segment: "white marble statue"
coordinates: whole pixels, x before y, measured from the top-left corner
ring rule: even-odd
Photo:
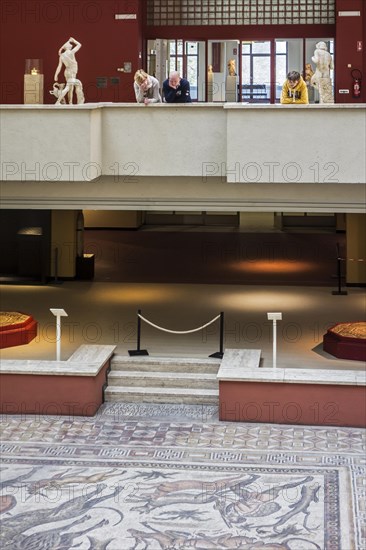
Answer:
[[[50,94],[56,97],[57,101],[60,98],[60,99],[59,103],[64,104],[66,104],[65,98],[64,97],[59,97],[61,96],[63,91],[65,87],[65,83],[61,83],[55,82],[53,85],[53,89],[49,91]]]
[[[68,93],[68,99],[70,104],[73,104],[73,95],[75,90],[78,105],[84,103],[85,99],[81,81],[77,79],[78,65],[74,54],[81,48],[81,43],[76,40],[71,36],[68,41],[59,49],[59,62],[54,77],[55,85],[54,83],[52,94],[58,87],[60,91],[56,104],[61,104]],[[65,68],[64,75],[66,81],[66,85],[61,91],[58,84],[58,76],[64,64]]]
[[[315,63],[316,67],[315,73],[311,76],[311,85],[319,91],[320,103],[334,103],[333,90],[330,75],[330,71],[334,68],[332,56],[328,51],[325,42],[320,42],[316,44],[316,48],[312,60]]]
[[[237,75],[236,70],[236,63],[235,59],[230,59],[228,62],[227,67],[228,65],[228,72],[229,76],[235,76]]]

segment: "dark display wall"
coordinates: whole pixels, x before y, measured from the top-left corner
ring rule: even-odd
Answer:
[[[2,210],[0,218],[0,277],[8,278],[17,277],[34,279],[44,282],[50,271],[51,231],[51,212],[47,210]]]

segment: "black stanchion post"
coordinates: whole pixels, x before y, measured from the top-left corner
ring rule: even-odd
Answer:
[[[340,256],[340,252],[339,243],[337,243],[337,272],[338,286],[338,290],[336,291],[332,291],[332,295],[346,295],[349,293],[346,291],[342,291],[341,287],[342,283],[341,262],[342,260]]]
[[[221,312],[220,315],[220,350],[210,355],[209,357],[222,359],[224,354],[223,345],[224,347],[224,312]]]
[[[142,350],[140,349],[141,335],[141,317],[140,319],[141,310],[139,309],[137,313],[138,313],[137,318],[137,349],[135,350],[128,350],[129,355],[132,356],[145,356],[149,355],[147,350]]]

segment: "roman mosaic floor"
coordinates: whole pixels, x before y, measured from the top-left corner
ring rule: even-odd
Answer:
[[[366,549],[365,462],[365,430],[351,428],[253,424],[219,422],[216,407],[193,405],[103,404],[96,417],[67,417],[27,415],[3,416],[1,420],[1,520],[1,548],[15,550],[56,550],[76,548],[83,550],[160,550],[197,549],[334,550]]]

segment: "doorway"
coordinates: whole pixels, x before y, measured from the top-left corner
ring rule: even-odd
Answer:
[[[182,77],[187,78],[190,83],[191,97],[193,101],[204,101],[206,91],[205,64],[206,46],[205,41],[201,41],[177,39],[158,39],[148,41],[147,69],[149,74],[153,75],[159,80],[161,87],[163,82],[172,71],[177,71]]]
[[[238,100],[250,103],[267,103],[271,102],[271,41],[242,41],[242,51],[241,60],[242,64],[241,77],[241,93]]]

